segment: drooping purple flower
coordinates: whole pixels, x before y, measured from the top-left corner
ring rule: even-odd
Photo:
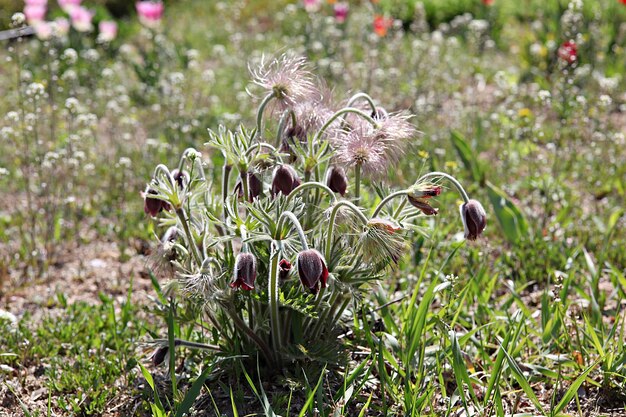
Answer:
[[[248,197],[248,201],[252,201],[260,195],[263,191],[263,183],[256,174],[249,172],[245,175],[247,176],[249,196]],[[243,199],[243,189],[244,191],[241,175],[238,179],[234,189],[239,197]]]
[[[161,199],[150,197],[152,195],[158,195],[157,191],[148,187],[147,190],[143,193],[144,201],[144,212],[150,216],[154,217],[164,210],[171,211],[171,205],[167,202]]]
[[[344,196],[346,192],[348,184],[348,180],[343,168],[338,166],[331,166],[327,172],[326,177],[326,184],[332,191]]]
[[[286,259],[281,259],[279,263],[279,279],[281,282],[286,280],[288,277],[292,269],[292,264]]]
[[[268,62],[263,59],[258,69],[249,69],[253,78],[253,83],[265,90],[268,93],[273,93],[275,98],[274,102],[278,104],[281,108],[293,107],[298,102],[305,101],[317,93],[317,89],[311,73],[306,67],[306,60],[302,57],[295,56],[287,54],[283,55]]]
[[[300,180],[297,173],[293,167],[289,165],[278,165],[273,173],[272,186],[271,192],[272,196],[276,196],[279,192],[286,196],[290,194],[295,188],[301,184]]]
[[[254,283],[256,279],[257,272],[256,271],[256,259],[254,254],[242,252],[237,257],[235,263],[233,279],[230,284],[230,288],[240,288],[248,291],[254,289]]]
[[[322,289],[326,287],[329,274],[324,258],[316,249],[308,249],[299,253],[297,257],[297,266],[298,272],[302,285],[315,294],[319,291],[319,286],[321,282]]]
[[[179,171],[178,169],[174,169],[171,173],[172,177],[182,191],[185,188],[189,182],[190,178],[188,172],[184,171],[185,170]]]
[[[468,202],[461,205],[460,208],[461,215],[465,231],[465,238],[469,240],[476,240],[483,232],[486,226],[486,212],[479,201],[473,199]]]

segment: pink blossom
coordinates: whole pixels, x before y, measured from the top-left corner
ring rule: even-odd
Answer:
[[[47,0],[25,0],[25,5],[28,6],[47,6]]]
[[[136,4],[136,9],[140,20],[142,24],[149,27],[153,27],[159,24],[162,18],[164,10],[164,6],[162,2],[142,1],[138,1]]]
[[[344,23],[347,17],[349,9],[349,4],[347,3],[342,2],[340,3],[336,3],[334,7],[335,20],[339,23]]]
[[[67,18],[61,17],[59,17],[54,20],[54,22],[56,26],[56,31],[58,36],[63,36],[67,34],[69,32],[70,24]]]
[[[41,22],[38,22],[34,25],[35,33],[38,38],[42,40],[46,40],[51,38],[53,33],[53,27],[51,23],[49,22],[43,21],[39,21]]]
[[[58,1],[59,6],[67,13],[71,13],[69,12],[76,7],[80,6],[82,0],[58,0]]]
[[[24,14],[29,24],[34,25],[44,20],[46,13],[47,9],[45,5],[26,5],[24,9]]]
[[[89,31],[93,29],[92,23],[92,19],[95,13],[81,6],[77,6],[72,8],[70,12],[70,17],[72,22],[72,26],[79,32],[85,32]]]
[[[104,42],[110,42],[116,38],[118,29],[117,23],[114,21],[101,21],[99,24],[99,39]]]
[[[303,0],[303,4],[306,11],[309,12],[316,12],[320,9],[321,5],[321,0]]]

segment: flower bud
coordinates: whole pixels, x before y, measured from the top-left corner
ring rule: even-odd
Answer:
[[[322,288],[325,288],[329,274],[324,258],[316,249],[308,249],[299,253],[297,259],[297,266],[298,272],[302,285],[310,290],[314,294],[318,293],[320,280],[321,282]]]
[[[410,204],[422,211],[426,215],[438,215],[438,209],[431,206],[426,198],[417,198],[407,194],[407,198]]]
[[[182,190],[186,187],[189,182],[190,178],[188,173],[187,172],[183,170],[179,171],[178,169],[174,169],[171,174],[172,174],[172,177],[179,187]]]
[[[165,210],[170,211],[171,207],[169,203],[163,200],[156,198],[149,197],[152,195],[158,195],[158,192],[150,188],[149,188],[143,193],[144,201],[144,212],[149,215],[153,217],[157,216],[161,211]]]
[[[286,259],[282,259],[279,263],[279,279],[282,283],[282,281],[286,281],[292,269],[292,264]]]
[[[158,348],[157,348],[153,354],[151,358],[152,362],[154,366],[158,366],[162,364],[165,360],[169,351],[169,347],[167,346],[162,346]]]
[[[472,199],[468,202],[461,205],[460,208],[461,215],[465,231],[465,238],[469,240],[476,240],[484,230],[486,226],[486,213],[480,202]]]
[[[258,177],[258,176],[251,172],[246,173],[247,178],[249,193],[249,201],[253,201],[254,199],[259,197],[263,190],[263,185],[262,181]],[[240,198],[243,198],[243,190],[242,177],[240,176],[235,186],[235,190]]]
[[[424,183],[416,184],[409,189],[407,195],[407,199],[409,203],[420,210],[426,215],[435,215],[438,213],[438,209],[432,207],[427,199],[440,195],[442,190],[442,186],[426,182]]]
[[[336,166],[332,166],[327,172],[326,179],[326,185],[334,192],[344,196],[346,192],[348,183],[346,175],[344,169]]]
[[[272,184],[272,196],[277,195],[279,191],[284,195],[289,195],[295,188],[301,184],[301,182],[294,168],[289,165],[280,165],[274,170]]]
[[[254,289],[254,283],[256,279],[256,259],[254,254],[241,252],[237,257],[235,263],[233,279],[230,284],[230,288],[240,288],[244,290],[250,290]]]

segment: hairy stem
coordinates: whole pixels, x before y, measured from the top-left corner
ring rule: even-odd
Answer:
[[[372,215],[372,218],[376,217],[382,209],[388,202],[397,197],[402,196],[406,196],[407,194],[407,190],[401,190],[390,194],[381,201],[377,206],[374,211]]]
[[[257,113],[256,124],[256,132],[255,137],[262,135],[263,123],[263,115],[266,108],[270,101],[275,98],[275,94],[272,92],[265,97],[259,106]]]

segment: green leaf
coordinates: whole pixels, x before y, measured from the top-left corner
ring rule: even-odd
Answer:
[[[509,369],[510,369],[513,376],[517,382],[521,387],[535,407],[544,415],[545,413],[539,401],[526,378],[524,376],[521,370],[515,361],[508,353],[503,347],[502,349],[509,365]]]
[[[323,380],[324,375],[326,367],[324,367],[321,373],[318,381],[314,389],[310,392],[304,405],[300,412],[299,417],[303,417],[307,415],[307,412],[313,403],[316,394],[320,387]]]
[[[578,390],[582,384],[586,379],[591,372],[598,364],[603,358],[600,358],[583,372],[571,385],[561,400],[553,410],[552,409],[551,415],[556,415],[562,411],[577,394]]]
[[[451,137],[452,143],[464,165],[471,175],[474,180],[480,182],[484,179],[484,175],[477,159],[474,153],[465,139],[458,131],[451,131]]]
[[[187,392],[183,400],[177,409],[175,417],[181,417],[188,412],[193,405],[201,390],[212,369],[210,366],[205,368],[201,374],[194,382],[191,387]],[[232,398],[232,390],[231,392],[231,400]],[[235,411],[235,417],[237,416]]]
[[[499,189],[492,184],[487,182],[488,195],[499,223],[506,238],[509,242],[514,244],[519,242],[523,238],[529,237],[529,231],[528,224],[522,212],[503,191]]]

